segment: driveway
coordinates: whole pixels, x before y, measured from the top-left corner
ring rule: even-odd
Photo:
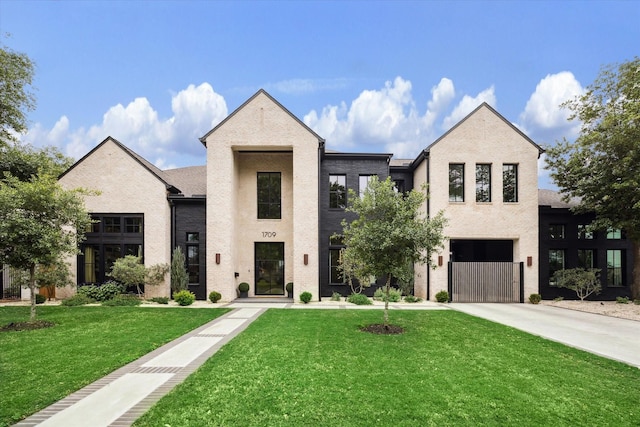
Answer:
[[[452,303],[447,305],[452,309],[502,324],[583,350],[640,368],[640,322],[549,306],[528,304]]]

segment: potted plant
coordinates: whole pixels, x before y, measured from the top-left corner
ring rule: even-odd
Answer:
[[[285,288],[287,292],[287,297],[289,298],[293,298],[293,282],[288,282],[285,287]]]
[[[246,282],[242,282],[238,285],[239,297],[242,298],[248,298],[248,292],[250,287],[248,283]]]

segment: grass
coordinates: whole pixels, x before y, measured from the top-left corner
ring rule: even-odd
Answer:
[[[278,426],[282,425],[349,426],[391,425],[396,426],[488,425],[555,426],[595,425],[602,426],[637,426],[640,419],[640,370],[500,325],[454,311],[391,311],[391,322],[406,328],[406,334],[391,336],[372,335],[358,331],[359,326],[381,322],[382,312],[365,310],[269,310],[211,358],[197,371],[138,420],[134,426]]]
[[[38,319],[55,322],[55,327],[30,331],[0,332],[0,426],[5,426],[18,421],[168,342],[228,311],[224,309],[175,309],[128,307],[38,307]],[[30,307],[0,307],[0,325],[28,320]]]

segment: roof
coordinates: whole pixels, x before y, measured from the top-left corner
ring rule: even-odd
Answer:
[[[548,206],[552,208],[561,208],[568,209],[577,206],[579,203],[579,199],[573,198],[567,203],[563,198],[563,194],[553,190],[543,189],[538,189],[538,206]]]
[[[206,166],[191,166],[187,167],[164,170],[164,174],[168,177],[175,187],[177,187],[185,197],[202,196],[206,196]]]
[[[264,95],[308,131],[317,138],[320,143],[324,143],[325,140],[287,109],[268,93],[264,89],[260,89],[251,97],[236,109],[217,125],[203,136],[199,138],[202,144],[206,146],[206,139],[213,133],[222,126],[236,114],[260,95]]]

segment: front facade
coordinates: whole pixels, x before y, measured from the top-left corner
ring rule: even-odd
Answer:
[[[393,159],[392,154],[331,152],[325,149],[325,141],[262,89],[200,139],[207,149],[206,165],[161,171],[113,138],[107,138],[60,177],[60,183],[67,188],[83,187],[98,190],[100,195],[86,197],[86,206],[97,221],[89,232],[78,257],[71,260],[77,283],[103,283],[114,260],[127,254],[142,255],[145,265],[170,263],[172,250],[179,246],[186,255],[190,289],[198,299],[206,299],[211,290],[221,292],[223,301],[235,300],[239,283],[249,283],[249,298],[286,296],[285,285],[292,281],[294,300],[304,291],[311,292],[313,300],[352,292],[341,278],[338,267],[343,219],[347,219],[348,191],[361,192],[373,175],[384,181],[389,175],[400,191],[428,191],[429,197],[423,209],[425,216],[443,211],[448,220],[446,249],[431,259],[432,268],[425,265],[414,265],[413,294],[432,301],[440,290],[448,290],[454,301],[518,302],[542,288],[549,261],[540,245],[537,176],[537,161],[542,149],[485,103],[420,153],[416,159]],[[169,282],[144,291],[151,296],[170,296]],[[74,291],[59,292],[59,298]],[[373,293],[375,285],[365,293]]]

